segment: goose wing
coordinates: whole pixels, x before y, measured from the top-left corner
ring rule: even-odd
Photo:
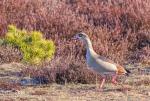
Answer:
[[[118,64],[117,64],[113,61],[105,57],[101,56],[98,57],[98,58],[104,61],[115,65],[117,69],[116,73],[117,71],[117,74],[122,75],[123,74],[127,74],[127,76],[129,72],[130,74],[130,71],[126,69],[122,66]]]
[[[113,64],[117,64],[115,62],[105,57],[99,55],[98,58],[106,62],[112,63]]]

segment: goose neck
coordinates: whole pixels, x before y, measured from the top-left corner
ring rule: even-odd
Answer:
[[[92,52],[94,52],[91,40],[88,38],[84,41],[86,42],[86,47],[87,51]]]

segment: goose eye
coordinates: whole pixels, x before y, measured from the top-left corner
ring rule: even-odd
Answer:
[[[80,34],[79,33],[79,37],[82,37],[84,35]]]

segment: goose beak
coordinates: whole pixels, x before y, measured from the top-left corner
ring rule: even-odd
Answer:
[[[77,40],[78,38],[78,36],[76,35],[72,37],[73,40]]]

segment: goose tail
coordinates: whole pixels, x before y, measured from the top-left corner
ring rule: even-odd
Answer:
[[[126,76],[130,76],[128,75],[132,72],[131,71],[125,68],[126,72]]]

